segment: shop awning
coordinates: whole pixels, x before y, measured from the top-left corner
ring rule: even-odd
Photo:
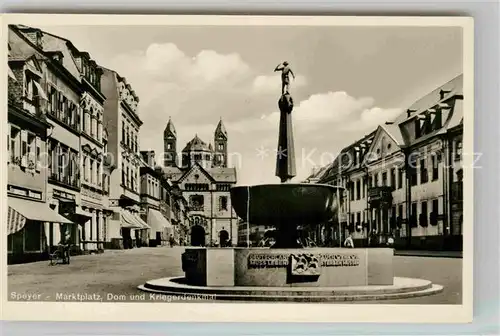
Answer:
[[[128,211],[124,209],[120,209],[121,217],[121,227],[126,228],[137,229],[142,228],[142,225],[136,221],[131,212]]]
[[[84,210],[79,207],[76,207],[75,211],[76,212],[72,215],[79,224],[84,224],[88,221],[92,219],[92,214]]]
[[[57,213],[57,212],[51,209],[47,203],[36,202],[13,197],[8,197],[8,234],[12,234],[19,231],[24,227],[26,220],[67,224],[74,224],[73,222]]]
[[[143,220],[142,219],[138,214],[132,213],[132,215],[137,222],[141,227],[141,229],[150,229],[151,227]]]
[[[152,227],[156,229],[171,228],[172,228],[172,225],[168,219],[163,216],[158,210],[150,209],[149,208],[148,219],[148,224]]]

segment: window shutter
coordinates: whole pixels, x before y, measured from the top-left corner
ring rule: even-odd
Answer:
[[[11,130],[11,124],[8,124],[7,135],[7,163],[10,163],[11,157],[11,143],[10,145],[11,139],[10,140]]]
[[[35,155],[36,155],[35,160],[35,168],[37,172],[40,172],[41,168],[40,156],[41,154],[41,138],[37,136],[35,139],[35,147],[36,145],[35,152],[36,150]]]
[[[28,153],[27,142],[27,131],[25,130],[21,130],[21,166],[23,167],[27,167],[27,163],[28,158],[27,157]]]

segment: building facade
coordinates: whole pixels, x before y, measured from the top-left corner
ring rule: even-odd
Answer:
[[[124,77],[122,77],[114,71],[101,67],[102,74],[101,81],[101,90],[106,98],[104,105],[104,120],[108,134],[107,145],[107,156],[114,168],[110,174],[109,210],[113,213],[109,222],[107,236],[107,245],[112,248],[132,248],[142,241],[150,228],[140,216],[140,175],[141,159],[139,149],[139,129],[143,125],[138,113],[139,99]]]
[[[172,208],[173,199],[172,192],[172,186],[163,176],[161,168],[156,170],[155,151],[141,151],[141,155],[144,163],[140,170],[141,192],[141,218],[151,227],[148,238],[148,245],[152,247],[159,246],[163,246],[171,244],[171,240],[174,236],[174,228],[172,224],[173,213]]]
[[[8,205],[7,225],[8,229],[8,250],[9,262],[18,262],[42,259],[57,245],[66,231],[74,231],[75,226],[66,213],[48,203],[52,190],[48,188],[47,181],[52,173],[50,165],[52,158],[47,154],[47,147],[56,131],[60,131],[50,119],[50,106],[46,92],[46,76],[54,67],[51,60],[40,50],[42,33],[38,30],[23,30],[16,26],[9,26],[8,37],[9,56],[8,109],[8,183],[7,187]],[[69,181],[71,192],[78,193],[78,181],[71,185],[73,181]],[[73,132],[69,132],[68,143],[73,144]],[[65,218],[58,213],[64,213]]]
[[[236,245],[238,238],[238,219],[231,205],[230,194],[230,189],[236,182],[236,169],[228,166],[228,154],[227,150],[228,136],[222,120],[218,124],[214,133],[214,145],[205,143],[197,135],[185,146],[180,155],[177,151],[177,135],[173,122],[169,120],[164,132],[164,148],[165,154],[163,171],[166,178],[173,182],[179,189],[186,201],[189,214],[189,241],[191,245],[198,246],[215,245],[219,246]]]
[[[462,246],[462,196],[461,181],[463,174],[461,166],[461,156],[463,125],[463,101],[462,76],[457,76],[413,104],[397,119],[379,126],[375,131],[345,148],[334,162],[310,177],[310,181],[341,186],[339,218],[333,221],[332,226],[337,228],[327,233],[327,240],[334,245],[342,245],[342,237],[351,232],[357,246],[378,246],[386,244],[388,237],[393,237],[398,248],[461,250]]]

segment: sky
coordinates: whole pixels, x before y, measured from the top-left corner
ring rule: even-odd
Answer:
[[[297,77],[290,85],[295,104],[293,115],[297,173],[296,182],[305,179],[314,167],[327,165],[342,148],[375,129],[378,125],[395,118],[415,101],[462,72],[462,30],[455,27],[436,27],[286,26],[53,26],[38,28],[68,39],[81,51],[87,51],[97,63],[118,72],[132,87],[140,99],[138,115],[144,123],[140,130],[140,150],[155,150],[157,154],[163,153],[163,130],[171,117],[178,134],[177,151],[181,150],[196,134],[206,142],[213,142],[213,133],[221,117],[228,132],[229,164],[237,168],[238,185],[246,185],[280,182],[275,175],[275,158],[277,146],[279,113],[277,104],[281,91],[280,77],[272,71],[282,61],[288,61]]]

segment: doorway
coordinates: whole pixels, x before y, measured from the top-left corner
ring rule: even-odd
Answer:
[[[191,227],[191,245],[194,246],[205,246],[205,231],[203,227],[199,225],[195,225]]]

